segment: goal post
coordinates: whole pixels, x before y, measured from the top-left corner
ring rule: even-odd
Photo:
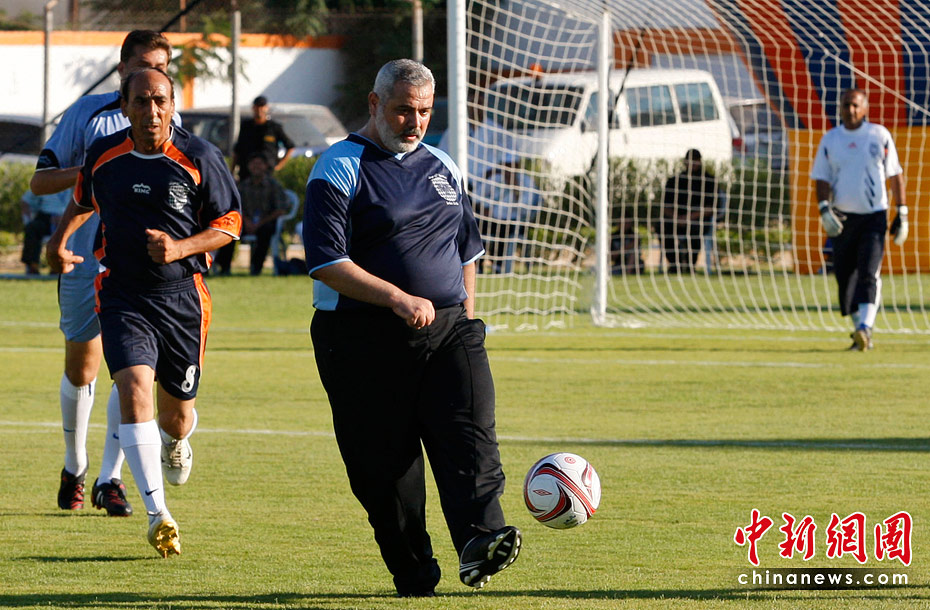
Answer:
[[[843,89],[855,85],[868,91],[869,118],[890,128],[905,171],[911,235],[902,247],[886,241],[880,313],[876,324],[883,332],[930,333],[930,204],[925,173],[930,96],[930,0],[904,4],[883,0],[803,2],[796,0],[664,0],[648,3],[612,0],[457,0],[449,5],[450,151],[467,174],[470,194],[488,251],[480,262],[477,310],[492,327],[532,329],[571,325],[581,314],[601,325],[837,330],[851,325],[838,314],[836,283],[831,274],[831,244],[820,226],[810,173],[817,142],[838,120],[838,99]],[[689,149],[697,149],[716,182],[717,196],[697,209],[679,210],[666,196],[666,182],[682,169]]]

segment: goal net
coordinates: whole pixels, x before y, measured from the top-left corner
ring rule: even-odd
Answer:
[[[450,58],[455,41],[466,50],[450,66],[450,150],[469,175],[470,191],[488,251],[480,264],[478,310],[492,327],[537,328],[568,325],[587,312],[604,325],[811,329],[843,329],[852,324],[839,316],[836,283],[832,273],[832,243],[821,229],[810,172],[817,145],[824,132],[837,124],[841,90],[855,85],[868,91],[869,119],[887,126],[893,135],[905,174],[911,233],[903,247],[886,240],[878,327],[884,332],[930,333],[930,244],[927,181],[922,174],[927,147],[930,2],[754,0],[659,0],[655,2],[559,0],[467,0],[450,11]],[[712,178],[689,178],[688,188],[707,191],[702,197],[676,198],[684,183],[674,177],[695,164],[684,159],[700,151],[701,166]]]

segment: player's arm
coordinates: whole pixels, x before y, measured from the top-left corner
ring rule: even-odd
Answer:
[[[889,186],[894,200],[897,205],[897,213],[890,228],[890,232],[896,245],[903,245],[907,238],[909,233],[908,218],[908,208],[905,197],[905,183],[904,174],[902,173],[889,178]]]
[[[176,240],[163,231],[152,229],[146,229],[148,254],[158,264],[166,264],[195,255],[213,251],[226,245],[233,240],[233,236],[225,232],[212,228],[208,228],[188,238]]]
[[[81,207],[72,199],[63,213],[56,229],[46,245],[46,259],[52,271],[56,273],[68,273],[72,271],[75,265],[83,262],[84,258],[67,249],[67,241],[74,232],[89,219],[94,209]]]
[[[282,169],[286,165],[287,161],[291,158],[294,152],[294,148],[289,148],[285,151],[284,155],[275,166],[273,171],[278,171]]]
[[[816,180],[815,185],[816,197],[818,202],[828,200],[830,200],[832,193],[832,189],[830,183],[826,181],[822,180]]]
[[[321,281],[336,292],[355,300],[391,309],[395,314],[404,319],[408,326],[419,329],[429,325],[435,320],[435,308],[430,300],[408,294],[393,284],[369,273],[351,261],[341,261],[317,269],[310,275],[315,279]]]
[[[68,168],[38,170],[34,173],[30,183],[30,189],[37,195],[46,195],[56,193],[74,187],[81,169],[81,165]]]
[[[889,184],[891,193],[895,202],[899,208],[902,206],[906,206],[905,191],[905,180],[903,172],[902,174],[898,174],[889,178]]]
[[[282,169],[287,162],[293,155],[296,144],[284,131],[280,125],[276,125],[276,136],[279,144],[285,148],[285,154],[274,167],[274,172]]]
[[[463,266],[464,285],[467,295],[464,305],[466,313],[467,319],[473,319],[474,315],[476,288],[476,278],[477,272],[476,267],[476,263],[473,262]]]

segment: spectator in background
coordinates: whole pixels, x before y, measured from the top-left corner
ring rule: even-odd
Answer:
[[[243,236],[251,235],[256,236],[251,246],[250,261],[250,275],[260,275],[273,237],[276,231],[277,219],[286,213],[289,206],[284,188],[270,174],[271,165],[262,152],[252,152],[247,161],[248,177],[238,183],[242,206]],[[229,275],[236,245],[234,240],[219,250],[215,262],[218,275]]]
[[[252,111],[253,119],[244,119],[241,123],[238,138],[234,147],[232,162],[232,168],[233,174],[239,168],[239,182],[244,181],[249,175],[248,161],[253,152],[261,152],[272,165],[272,173],[282,168],[288,159],[292,156],[295,144],[287,135],[280,124],[269,117],[269,104],[266,96],[258,96],[253,102]],[[279,160],[278,155],[280,147],[285,149],[284,155]]]
[[[27,190],[22,196],[20,202],[23,216],[24,232],[24,240],[21,261],[26,265],[26,275],[38,275],[40,271],[40,259],[43,239],[51,234],[59,218],[65,209],[71,197],[71,190],[65,190],[47,195],[35,195],[31,190]]]
[[[641,257],[640,239],[638,228],[631,219],[617,224],[612,230],[611,237],[612,275],[639,274],[644,272],[645,264]]]
[[[681,172],[669,178],[665,185],[663,213],[659,229],[659,233],[668,267],[668,273],[690,272],[697,261],[700,252],[706,224],[714,220],[718,196],[717,185],[714,177],[703,168],[701,152],[696,149],[689,149],[684,158],[685,166]]]

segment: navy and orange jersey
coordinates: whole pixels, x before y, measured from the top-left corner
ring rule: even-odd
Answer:
[[[209,254],[196,254],[168,264],[159,264],[152,260],[147,251],[147,229],[161,230],[176,240],[186,239],[207,229],[215,229],[238,239],[242,224],[238,191],[221,153],[214,145],[175,126],[163,152],[152,155],[145,155],[135,151],[128,129],[97,140],[89,149],[75,188],[74,199],[79,206],[96,210],[101,220],[101,233],[95,255],[112,275],[126,284],[149,285],[180,280],[208,270]]]

